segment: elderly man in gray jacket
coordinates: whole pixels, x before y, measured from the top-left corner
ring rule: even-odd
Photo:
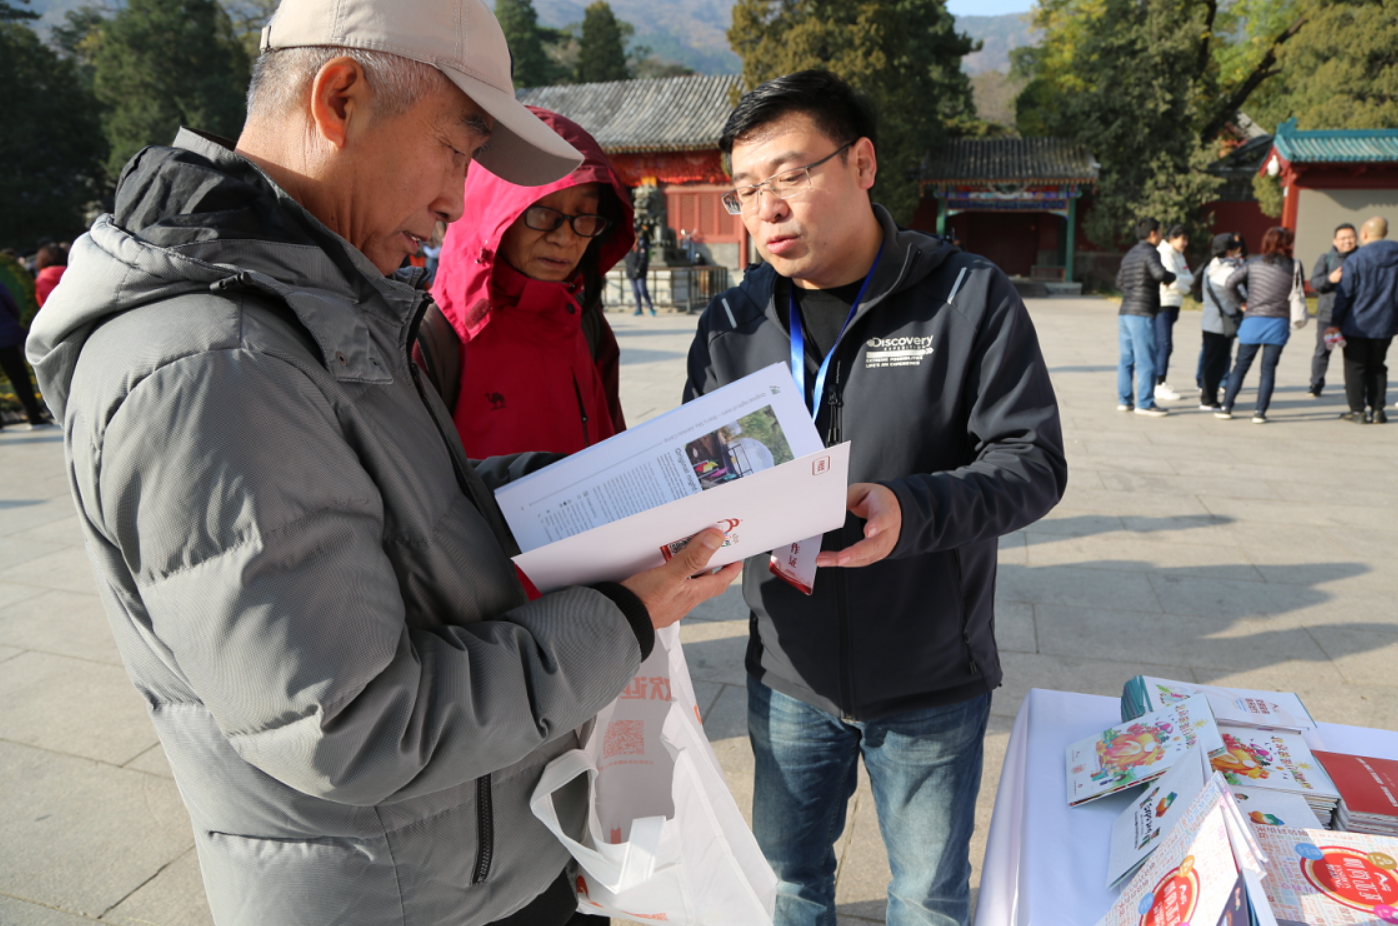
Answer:
[[[481,0],[286,0],[263,36],[245,131],[236,146],[185,129],[171,146],[142,150],[122,172],[114,209],[77,243],[66,281],[35,323],[28,348],[50,406],[63,423],[72,489],[109,619],[131,679],[146,701],[190,814],[212,914],[218,926],[564,923],[576,907],[565,850],[530,813],[527,801],[546,763],[577,744],[575,731],[630,683],[655,632],[728,585],[739,565],[694,580],[722,538],[712,529],[667,566],[618,582],[528,598],[508,558],[517,551],[490,487],[550,460],[542,455],[469,463],[442,403],[422,385],[407,353],[430,297],[391,275],[437,224],[460,217],[464,175],[471,161],[519,184],[543,184],[569,172],[579,156],[512,96],[509,54],[500,28]],[[567,826],[581,828],[587,805],[581,780],[559,807]]]

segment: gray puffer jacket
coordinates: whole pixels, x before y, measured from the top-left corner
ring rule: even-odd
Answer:
[[[1246,302],[1246,316],[1251,317],[1290,318],[1290,295],[1294,287],[1299,284],[1298,267],[1294,260],[1282,254],[1252,257],[1229,276],[1223,287],[1239,303]]]
[[[133,159],[119,183],[116,216],[103,216],[76,245],[66,282],[39,314],[28,347],[47,400],[63,424],[71,483],[101,595],[130,677],[145,700],[189,811],[214,921],[221,926],[488,924],[527,904],[566,869],[566,852],[526,806],[545,763],[577,743],[573,732],[622,690],[640,664],[642,640],[610,593],[574,587],[528,603],[507,555],[515,548],[487,486],[538,465],[538,455],[468,464],[440,401],[419,388],[406,351],[428,297],[384,276],[249,163],[218,143],[185,131],[171,148],[148,148]],[[574,789],[561,802],[565,824],[580,832],[586,794]]]

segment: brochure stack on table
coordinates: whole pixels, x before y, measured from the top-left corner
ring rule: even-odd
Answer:
[[[1235,690],[1137,676],[1125,685],[1120,705],[1125,722],[1065,747],[1066,791],[1070,808],[1134,788],[1141,788],[1113,823],[1105,883],[1120,895],[1098,926],[1349,926],[1353,924],[1398,924],[1398,762],[1327,752],[1313,753],[1304,736],[1317,726],[1295,694]],[[1335,832],[1326,828],[1333,821],[1343,829],[1362,828],[1365,832]],[[1343,783],[1338,790],[1327,768]]]
[[[1398,836],[1398,761],[1362,756],[1348,755],[1316,750],[1315,754],[1335,782],[1340,794],[1340,802],[1336,817],[1337,829],[1379,835]]]

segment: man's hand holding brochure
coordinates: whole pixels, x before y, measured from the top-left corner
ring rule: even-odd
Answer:
[[[540,591],[601,581],[622,581],[670,561],[697,533],[714,526],[723,533],[723,543],[707,564],[717,568],[770,550],[782,550],[784,564],[797,561],[802,583],[812,582],[820,535],[844,524],[847,498],[848,443],[826,449],[786,368],[778,363],[501,488],[495,495],[523,553],[514,560]],[[877,509],[878,525],[870,539],[886,532],[897,538],[896,512]],[[797,540],[806,548],[797,556]]]

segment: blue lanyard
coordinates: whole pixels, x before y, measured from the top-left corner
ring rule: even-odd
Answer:
[[[807,395],[806,388],[805,348],[803,325],[800,312],[795,299],[794,286],[790,295],[789,314],[789,323],[791,346],[791,366],[793,377],[814,418],[818,416],[820,404],[829,367],[836,346],[856,314],[879,263],[882,253],[881,248],[858,292],[847,316],[834,343],[826,354],[819,368],[813,394]]]

